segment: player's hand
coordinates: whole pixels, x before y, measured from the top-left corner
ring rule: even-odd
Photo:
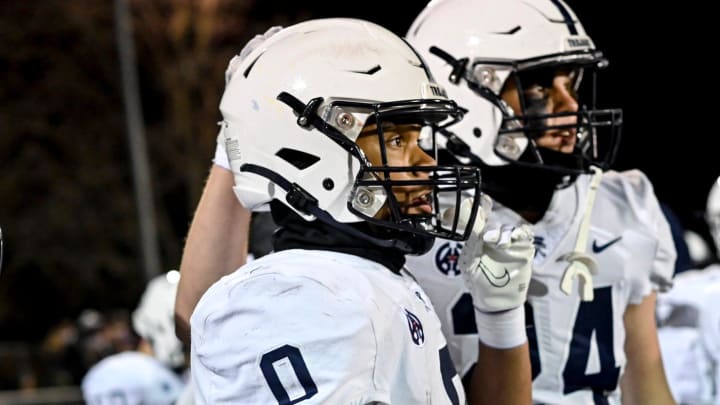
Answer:
[[[491,201],[485,196],[482,206],[483,214],[479,214],[471,236],[466,242],[459,259],[459,266],[462,271],[466,286],[470,290],[476,310],[485,313],[492,313],[504,311],[519,307],[525,302],[532,270],[532,262],[535,251],[533,240],[534,236],[530,227],[526,225],[515,227],[505,225],[495,229],[485,230],[485,219],[491,208]]]

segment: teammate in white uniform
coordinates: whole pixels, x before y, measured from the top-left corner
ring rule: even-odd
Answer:
[[[433,144],[432,126],[443,120],[461,118],[459,109],[432,80],[414,50],[392,33],[371,23],[347,18],[308,21],[279,31],[247,55],[230,63],[228,84],[221,103],[222,135],[235,179],[234,189],[243,206],[253,210],[269,203],[279,229],[274,236],[274,253],[249,263],[212,285],[199,301],[191,316],[192,370],[198,403],[288,404],[293,403],[350,404],[465,404],[465,393],[451,361],[439,321],[427,296],[403,267],[406,254],[427,252],[436,236],[460,241],[470,237],[478,257],[467,258],[476,265],[465,273],[472,291],[488,300],[478,307],[478,319],[490,322],[490,327],[508,331],[497,336],[518,337],[510,332],[520,330],[521,339],[506,350],[488,350],[501,359],[492,369],[502,379],[502,395],[482,403],[528,403],[530,396],[530,372],[522,318],[512,319],[491,313],[515,308],[524,301],[532,254],[532,236],[525,227],[486,234],[478,241],[485,217],[474,196],[440,215],[437,198],[449,198],[459,203],[465,189],[479,196],[480,174],[475,168],[441,167],[419,146],[421,132]],[[494,288],[476,269],[511,269],[511,288]]]
[[[720,284],[720,266],[712,265],[704,269],[685,271],[674,277],[672,290],[658,295],[657,310],[659,340],[666,374],[673,396],[678,403],[687,404],[707,404],[712,400],[713,394],[712,368],[710,358],[703,348],[700,326],[700,318],[705,306],[705,302],[713,286]],[[707,307],[712,313],[717,312],[717,307]]]
[[[83,379],[82,384],[83,397],[90,405],[117,404],[192,404],[178,400],[186,385],[179,374],[184,368],[186,361],[182,345],[174,334],[173,313],[179,273],[174,270],[154,278],[149,282],[133,315],[133,329],[141,337],[137,351],[117,353],[102,360],[92,367]]]
[[[720,310],[720,284],[717,279],[704,292],[705,299],[701,307],[699,324],[701,340],[705,353],[710,362],[710,375],[713,382],[711,391],[714,397],[713,404],[720,404]],[[708,196],[706,208],[706,219],[716,250],[716,257],[720,257],[720,176],[713,185]],[[702,272],[720,273],[720,266],[717,262],[705,268]]]
[[[141,352],[130,351],[115,354],[104,359],[91,368],[83,379],[82,386],[83,396],[86,402],[91,405],[118,404],[139,405],[146,404],[173,405],[184,385],[176,374],[152,356]]]
[[[595,71],[608,64],[563,0],[434,0],[418,16],[408,32],[408,40],[425,59],[434,75],[461,107],[468,109],[463,121],[446,131],[446,147],[460,161],[481,167],[484,191],[497,201],[490,220],[510,224],[531,224],[535,233],[536,254],[526,309],[527,327],[533,366],[533,399],[536,403],[569,404],[617,404],[622,403],[660,404],[673,403],[662,369],[654,316],[655,291],[670,287],[675,255],[670,230],[647,178],[638,171],[604,173],[616,151],[622,112],[578,106],[578,91],[594,104],[594,87]],[[476,330],[469,308],[473,304],[458,276],[457,262],[462,246],[458,243],[438,240],[428,256],[409,259],[408,266],[431,298],[442,321],[452,357],[460,374],[468,378],[477,357]],[[579,88],[585,74],[585,82],[593,85],[591,89]]]

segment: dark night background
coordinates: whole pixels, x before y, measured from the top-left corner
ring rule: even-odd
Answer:
[[[0,179],[0,221],[5,239],[5,261],[0,279],[0,341],[40,342],[51,326],[65,318],[74,318],[83,308],[134,308],[144,285],[130,167],[111,1],[77,0],[0,2]],[[286,25],[314,17],[354,17],[372,20],[402,35],[426,3],[367,0],[362,2],[298,1],[251,1],[131,0],[135,40],[163,269],[178,267],[183,240],[205,178],[215,144],[217,110],[226,63],[251,37],[272,25]],[[618,0],[594,1],[569,1],[598,47],[609,57],[610,66],[600,79],[599,106],[623,108],[625,121],[617,169],[639,168],[654,182],[657,196],[674,210],[685,227],[707,235],[701,216],[709,188],[720,173],[714,126],[715,65],[708,62],[718,46],[710,42],[710,12],[692,3],[641,4]]]

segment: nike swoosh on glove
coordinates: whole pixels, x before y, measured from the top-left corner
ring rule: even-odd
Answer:
[[[532,262],[535,251],[533,243],[534,234],[531,228],[527,225],[516,227],[504,225],[498,229],[484,230],[484,223],[480,224],[476,222],[473,232],[465,244],[459,259],[459,266],[463,274],[466,286],[470,290],[474,305],[479,312],[491,313],[509,310],[523,305],[526,299],[529,282],[532,272]],[[483,201],[483,209],[485,213],[490,212],[487,202]]]

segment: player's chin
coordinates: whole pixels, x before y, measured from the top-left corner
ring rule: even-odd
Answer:
[[[575,143],[573,142],[571,143],[565,143],[561,145],[558,149],[558,151],[562,153],[569,154],[573,153],[575,149]]]

